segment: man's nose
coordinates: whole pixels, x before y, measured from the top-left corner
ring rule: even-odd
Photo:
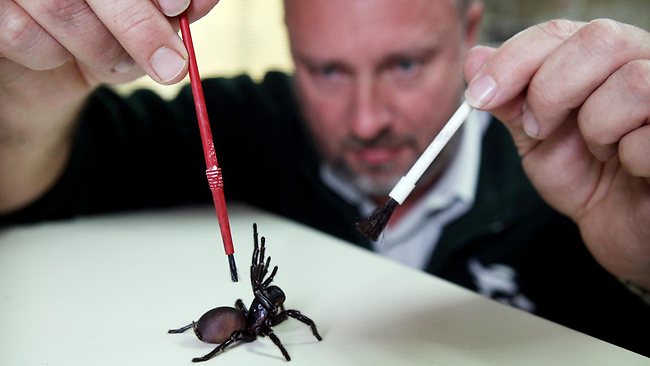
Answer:
[[[352,134],[356,137],[363,140],[370,140],[380,135],[390,128],[390,122],[391,118],[388,103],[386,99],[386,93],[382,88],[378,81],[370,77],[356,79],[353,95],[351,96],[350,113],[350,119],[351,123],[350,128]]]

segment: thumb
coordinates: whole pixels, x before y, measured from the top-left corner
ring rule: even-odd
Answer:
[[[472,101],[483,99],[487,96],[493,93],[496,86],[490,78],[483,78],[479,74],[486,64],[498,50],[485,46],[474,46],[468,53],[465,59],[464,66],[465,79],[472,86],[472,90],[468,90],[465,95],[466,99],[475,106],[477,105]],[[509,130],[520,154],[522,156],[536,145],[536,141],[523,132],[521,125],[521,119],[525,95],[522,93],[509,101],[493,109],[489,110],[492,115],[500,121],[504,123]]]
[[[481,68],[491,57],[496,51],[496,49],[491,47],[479,45],[470,49],[465,57],[464,65],[464,72],[465,78],[468,83],[473,80]]]

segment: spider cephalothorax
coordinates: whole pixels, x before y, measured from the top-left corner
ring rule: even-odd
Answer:
[[[198,339],[205,342],[219,344],[214,350],[204,356],[195,358],[191,361],[199,362],[208,360],[220,353],[233,343],[242,342],[252,342],[259,336],[268,336],[280,350],[287,361],[291,360],[289,354],[273,331],[273,327],[290,317],[298,320],[308,325],[316,339],[322,340],[313,321],[296,310],[284,310],[284,304],[286,297],[283,291],[277,286],[271,284],[279,268],[276,265],[267,277],[271,257],[265,258],[265,237],[258,241],[257,225],[253,224],[254,248],[250,273],[251,282],[254,298],[248,310],[241,299],[236,300],[235,307],[222,306],[210,310],[201,316],[198,321],[177,329],[168,330],[169,333],[181,333],[192,327]]]

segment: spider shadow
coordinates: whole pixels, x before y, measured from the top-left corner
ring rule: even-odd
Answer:
[[[311,333],[308,327],[294,319],[293,321],[289,320],[280,325],[274,327],[274,332],[288,352],[291,357],[294,346],[303,346],[320,343]],[[248,352],[262,356],[265,356],[285,361],[285,359],[280,350],[271,340],[270,337],[258,337],[254,342],[240,342]],[[327,335],[319,328],[320,335],[325,339]]]
[[[285,359],[278,347],[277,347],[266,337],[259,337],[256,341],[252,342],[241,342],[235,346],[240,346],[246,349],[247,352],[258,355],[266,357],[273,358],[277,359],[281,361],[285,361]],[[268,340],[268,344],[261,343]]]

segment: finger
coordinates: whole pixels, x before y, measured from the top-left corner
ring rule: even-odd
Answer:
[[[496,118],[505,123],[511,134],[520,155],[523,156],[537,144],[537,140],[530,139],[528,135],[524,133],[520,123],[525,100],[525,94],[521,93],[508,102],[490,111]],[[474,46],[468,53],[465,59],[464,66],[464,71],[466,80],[471,80],[478,74],[482,67],[497,51],[496,49],[484,46]]]
[[[623,66],[609,77],[585,102],[581,108],[578,117],[578,121],[581,132],[591,151],[600,161],[606,161],[617,152],[619,141],[632,132],[649,123],[650,119],[650,60],[635,60]],[[637,138],[632,138],[627,142],[633,145]],[[650,139],[645,143],[650,146]],[[628,151],[636,151],[636,148]]]
[[[465,58],[464,65],[464,72],[466,80],[472,80],[486,61],[496,52],[496,49],[490,47],[478,45],[469,50]]]
[[[650,152],[650,125],[644,125],[644,126],[629,133],[622,138],[619,144],[619,155],[620,161],[624,169],[630,174],[634,176],[647,178],[649,183],[650,183]]]
[[[185,75],[187,71],[187,52],[180,38],[167,19],[151,1],[135,1],[107,2],[103,0],[91,0],[87,2],[119,42],[133,58],[154,80],[164,84],[170,84],[180,81]]]
[[[189,19],[190,21],[194,21],[203,17],[204,16],[219,3],[219,0],[192,0],[187,8]]]
[[[107,5],[101,0],[90,1],[92,8],[102,9],[101,14],[111,14],[101,19],[114,19],[113,26],[108,27],[124,47],[128,51],[153,79],[164,84],[171,84],[182,80],[187,71],[187,52],[185,46],[178,36],[178,20],[175,16],[186,10],[191,22],[204,17],[220,0],[152,0],[154,5],[167,16],[175,18],[166,18],[161,22],[159,17],[143,26],[138,26],[136,21],[132,21],[132,27],[129,22],[122,22],[118,19],[124,17],[119,10],[109,13],[104,13],[103,9],[114,10],[114,8]],[[163,34],[154,39],[163,45],[151,46],[150,39],[142,36],[138,33],[143,31],[145,35],[156,34]],[[155,49],[145,64],[143,55],[149,50]],[[123,8],[133,13],[137,9],[127,6]],[[145,12],[150,9],[144,5]],[[183,60],[178,59],[179,54]],[[131,34],[136,34],[133,38]]]
[[[525,93],[520,93],[508,102],[495,108],[490,111],[496,118],[504,123],[510,132],[520,155],[523,156],[534,147],[537,145],[537,140],[532,139],[522,130],[521,123],[522,112],[525,105]],[[474,79],[484,65],[497,51],[496,49],[484,46],[474,46],[468,53],[465,59],[464,66],[464,71],[466,80],[470,80]]]
[[[210,10],[216,6],[219,2],[219,0],[193,0],[189,1],[181,0],[152,0],[155,5],[167,16],[175,31],[179,33],[180,27],[177,16],[181,14],[183,11],[187,11],[188,19],[191,23],[199,19],[208,14]]]
[[[158,5],[158,7],[163,13],[169,17],[173,17],[178,15],[187,9],[190,4],[190,0],[154,0],[154,3]]]
[[[527,91],[527,100],[528,112],[522,117],[525,130],[531,136],[542,139],[548,136],[576,109],[581,106],[594,91],[613,73],[631,60],[646,58],[650,58],[650,35],[638,28],[609,20],[597,20],[584,25],[577,32],[550,54],[533,77]]]
[[[4,57],[28,68],[36,70],[46,70],[56,68],[71,59],[71,55],[16,3],[9,0],[0,0],[0,57]]]
[[[125,73],[132,69],[134,62],[95,14],[85,1],[81,0],[53,1],[35,0],[16,0],[19,5],[28,13],[54,38],[77,59],[80,64],[93,71],[98,79],[110,79],[110,75],[114,73]]]
[[[188,10],[189,19],[192,21],[199,19],[208,13],[220,0],[152,0],[165,15],[169,17],[174,17],[180,15],[183,11]]]
[[[568,38],[576,32],[581,23],[562,20],[554,20],[527,29],[505,42],[487,61],[476,74],[470,82],[466,94],[468,101],[476,108],[487,110],[493,109],[509,101],[526,89],[533,76],[548,56]]]

